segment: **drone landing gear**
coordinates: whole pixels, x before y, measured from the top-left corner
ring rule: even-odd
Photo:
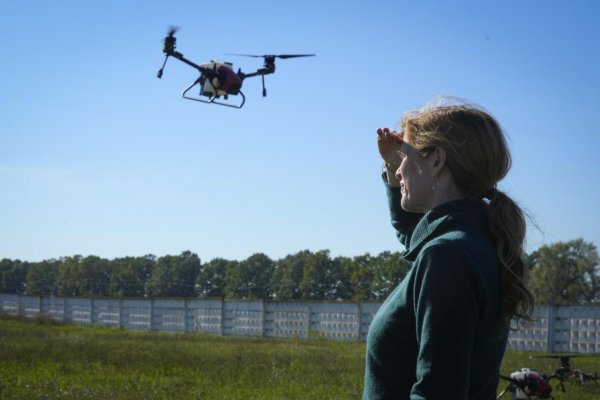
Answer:
[[[183,91],[182,97],[186,99],[192,100],[209,104],[215,104],[228,107],[237,108],[242,108],[245,102],[245,97],[242,91],[237,92],[241,97],[241,102],[237,104],[230,102],[217,101],[221,96],[221,95],[211,92],[204,92],[203,89],[200,78]],[[194,97],[186,94],[191,89],[196,85],[200,85],[200,96],[204,96],[208,98],[207,100],[199,97]],[[226,100],[228,99],[228,95],[226,94],[222,97]]]

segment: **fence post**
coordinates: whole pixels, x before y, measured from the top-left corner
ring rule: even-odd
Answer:
[[[17,298],[16,299],[17,317],[20,318],[21,316],[21,298],[19,294],[16,294]]]
[[[95,315],[95,300],[96,299],[92,298],[90,300],[90,324],[93,325],[97,323],[97,319]]]
[[[220,335],[223,336],[225,335],[225,317],[226,313],[225,308],[225,300],[222,296],[221,301],[221,310],[220,329]]]
[[[306,321],[307,323],[306,336],[308,340],[310,338],[311,322],[311,310],[310,303],[307,303],[306,312]]]
[[[69,323],[71,322],[71,318],[67,316],[67,298],[65,297],[63,297],[63,322],[68,324]]]
[[[265,305],[265,299],[262,299],[261,309],[260,330],[260,336],[265,337],[266,335],[266,330],[267,312],[267,308]]]
[[[188,314],[188,299],[186,298],[184,298],[184,310],[183,314],[184,322],[183,324],[184,328],[184,332],[188,332],[189,331]]]
[[[356,318],[357,322],[356,335],[356,341],[359,342],[361,338],[361,334],[362,308],[362,303],[358,301],[357,305],[357,309]]]
[[[123,328],[123,300],[124,299],[120,298],[118,300],[118,326],[119,328]]]
[[[547,347],[546,351],[553,354],[555,346],[554,340],[555,332],[555,315],[559,315],[558,314],[555,309],[555,305],[549,305],[547,315],[548,324],[547,333]]]
[[[155,321],[154,314],[154,298],[150,299],[150,308],[149,313],[150,313],[149,317],[150,323],[149,330],[152,331],[154,330],[154,325]]]

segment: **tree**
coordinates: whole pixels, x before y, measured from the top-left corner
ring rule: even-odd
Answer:
[[[271,298],[272,294],[269,284],[271,280],[274,268],[274,261],[264,254],[262,253],[256,253],[240,263],[241,270],[243,271],[248,283],[248,299],[266,299]]]
[[[370,290],[370,297],[375,300],[380,301],[385,299],[395,288],[408,272],[410,265],[407,261],[403,260],[398,252],[392,253],[386,250],[370,260],[373,272]]]
[[[57,274],[59,266],[61,262],[58,260],[53,259],[49,260],[45,260],[37,263],[32,263],[27,274],[27,278],[26,295],[32,295],[42,296],[55,295],[58,293],[57,284]]]
[[[353,258],[354,268],[351,276],[351,280],[354,293],[353,299],[360,302],[373,299],[373,295],[371,294],[371,290],[374,274],[374,273],[371,261],[371,257],[368,253],[364,255],[355,257]]]
[[[227,268],[226,273],[226,280],[225,293],[228,298],[247,299],[266,299],[271,297],[271,291],[269,286],[274,268],[274,262],[269,257],[262,253],[256,253],[247,259]]]
[[[195,296],[195,290],[194,288],[201,265],[200,260],[197,255],[188,251],[184,251],[178,256],[167,255],[159,258],[152,271],[151,277],[146,287],[146,291],[149,296],[160,297],[190,297]]]
[[[225,273],[225,294],[226,298],[231,299],[241,299],[246,298],[248,294],[247,285],[243,281],[241,269],[239,263],[235,263],[227,265]]]
[[[107,296],[111,273],[110,268],[110,262],[106,259],[95,256],[88,256],[84,258],[78,254],[74,256],[62,258],[58,266],[57,279],[58,294],[61,296]]]
[[[196,288],[197,294],[201,297],[225,297],[225,278],[227,269],[237,266],[237,261],[231,261],[221,258],[216,258],[205,264],[203,264],[198,275],[196,283]]]
[[[354,263],[352,259],[347,257],[335,257],[331,263],[331,270],[329,276],[329,285],[330,287],[327,293],[327,299],[339,301],[346,300],[351,300],[353,292],[351,277],[354,266]]]
[[[27,262],[23,262],[19,260],[2,259],[0,262],[0,292],[16,294],[23,294],[26,290],[27,274],[30,264]]]
[[[145,288],[150,279],[151,274],[156,262],[156,257],[153,255],[147,255],[143,257],[126,257],[113,260],[112,264],[109,288],[109,295],[113,297],[141,297],[145,295]]]
[[[530,288],[537,302],[541,304],[564,305],[579,305],[599,302],[600,291],[598,285],[599,280],[598,269],[598,253],[595,246],[591,243],[585,242],[581,238],[567,242],[560,242],[540,247],[537,251],[528,257],[529,264],[533,266],[531,270]]]
[[[321,250],[309,256],[305,262],[302,281],[300,283],[300,288],[303,299],[310,299],[318,300],[331,299],[332,295],[334,278],[333,269],[333,264],[329,254],[329,250]]]
[[[79,272],[79,264],[82,258],[79,254],[74,256],[61,258],[60,263],[58,267],[57,278],[58,296],[80,296],[81,294],[79,282],[80,277]]]
[[[289,255],[275,263],[274,270],[270,285],[274,299],[281,301],[297,300],[301,298],[302,293],[300,288],[300,284],[302,280],[305,266],[312,253],[308,250],[304,250],[295,254]]]
[[[78,273],[79,277],[78,281],[79,289],[79,295],[84,296],[107,296],[110,280],[111,273],[110,268],[110,264],[108,260],[95,256],[89,256],[80,260]]]

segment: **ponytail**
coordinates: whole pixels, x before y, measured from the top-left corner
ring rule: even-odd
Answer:
[[[525,282],[528,271],[523,257],[524,253],[522,245],[525,238],[526,226],[524,214],[518,205],[508,196],[504,193],[495,189],[492,189],[489,203],[487,207],[488,224],[493,239],[496,245],[497,253],[500,263],[500,281],[503,293],[501,317],[502,321],[506,327],[510,327],[510,323],[513,318],[518,325],[532,321],[530,316],[534,307],[534,298],[527,288]]]

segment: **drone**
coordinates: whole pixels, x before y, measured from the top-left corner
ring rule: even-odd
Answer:
[[[597,372],[593,374],[585,372],[580,369],[575,369],[571,367],[570,358],[581,357],[578,355],[565,355],[553,354],[549,355],[536,356],[532,358],[547,358],[558,359],[560,365],[556,370],[553,375],[550,376],[548,380],[553,379],[558,379],[558,386],[564,393],[565,391],[564,380],[576,380],[583,384],[587,381],[592,381],[598,386],[598,376]]]
[[[264,76],[275,72],[275,62],[277,58],[284,59],[316,56],[312,54],[296,54],[262,55],[234,54],[229,55],[260,58],[264,60],[263,67],[258,69],[254,72],[245,73],[238,69],[237,73],[233,69],[233,64],[228,62],[211,60],[210,62],[199,65],[185,58],[182,53],[176,51],[176,36],[177,28],[171,28],[163,43],[164,62],[156,77],[162,78],[164,69],[169,57],[173,57],[199,71],[200,75],[192,84],[183,91],[182,98],[200,102],[236,108],[242,108],[245,102],[245,96],[241,90],[244,80],[251,77],[262,76],[262,92],[263,98],[267,95]],[[200,93],[196,96],[187,93],[198,84]],[[237,96],[241,96],[241,101],[236,103],[228,101],[229,96]]]

